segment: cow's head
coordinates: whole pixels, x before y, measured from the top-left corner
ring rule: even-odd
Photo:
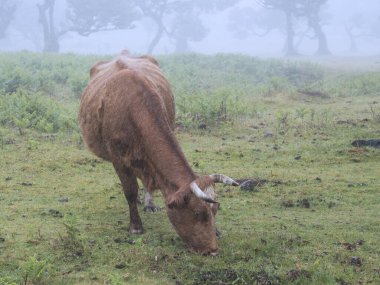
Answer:
[[[240,185],[232,179],[226,176],[217,174],[207,176],[199,177],[189,185],[186,185],[170,196],[167,202],[167,211],[169,218],[179,236],[180,236],[191,250],[203,254],[217,255],[218,251],[218,246],[216,234],[215,217],[219,205],[215,199],[215,191],[214,189],[215,183],[223,183],[236,186]]]

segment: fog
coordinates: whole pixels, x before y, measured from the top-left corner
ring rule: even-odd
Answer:
[[[0,0],[0,51],[17,51],[21,50],[91,54],[112,54],[126,48],[133,53],[164,54],[178,52],[221,53],[241,53],[259,56],[334,55],[343,56],[380,55],[380,0],[357,1],[337,0],[291,0],[287,1],[275,0],[211,0],[207,1],[199,0],[132,0],[128,1],[104,0]]]

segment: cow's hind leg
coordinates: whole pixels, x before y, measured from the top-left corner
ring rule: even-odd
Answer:
[[[117,163],[112,163],[118,175],[121,182],[123,191],[126,198],[129,206],[130,222],[129,231],[130,233],[139,234],[143,233],[143,229],[141,220],[138,212],[137,205],[138,191],[138,187],[137,180],[135,176],[129,168]]]
[[[144,211],[147,212],[156,212],[160,210],[160,208],[154,204],[153,200],[153,196],[150,193],[144,183]]]

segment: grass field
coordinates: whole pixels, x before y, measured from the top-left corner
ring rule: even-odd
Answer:
[[[355,147],[350,144],[355,139],[380,138],[380,70],[368,69],[342,70],[306,62],[266,60],[237,55],[204,56],[200,55],[167,56],[159,58],[162,67],[173,86],[177,105],[177,136],[192,167],[199,174],[223,173],[241,181],[249,179],[260,182],[254,189],[219,186],[217,192],[221,207],[217,216],[217,226],[221,233],[219,257],[198,256],[187,250],[167,219],[161,194],[157,192],[155,198],[162,210],[156,213],[146,213],[139,207],[146,233],[139,236],[128,234],[128,209],[117,178],[110,164],[95,157],[84,146],[75,120],[80,94],[87,81],[89,66],[99,58],[92,56],[60,55],[45,55],[28,53],[0,54],[0,284],[319,284],[380,284],[380,149],[371,147]]]

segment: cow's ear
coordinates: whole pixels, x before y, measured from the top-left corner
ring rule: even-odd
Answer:
[[[167,207],[170,209],[176,208],[180,208],[187,204],[189,200],[189,196],[190,192],[189,189],[181,189],[177,191],[170,196],[167,202]]]
[[[214,216],[215,217],[217,213],[218,209],[219,211],[220,204],[218,203],[212,203],[211,205],[210,203],[211,210]]]

